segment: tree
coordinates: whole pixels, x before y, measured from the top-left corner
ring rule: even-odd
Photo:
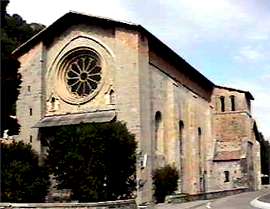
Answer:
[[[46,195],[50,184],[49,177],[48,173],[45,167],[39,165],[38,159],[38,155],[34,152],[29,144],[25,144],[22,142],[14,142],[10,144],[6,144],[1,142],[1,187],[1,201],[6,202],[40,202],[44,201]]]
[[[75,126],[67,126],[56,129],[51,133],[55,136],[48,141],[48,155],[46,163],[58,182],[57,187],[60,189],[71,189],[72,193],[72,199],[78,200],[82,202],[89,201],[100,201],[122,199],[130,197],[135,188],[136,152],[136,144],[134,135],[130,134],[125,125],[120,122],[111,122],[113,123],[95,124],[83,124]]]
[[[15,114],[15,105],[19,92],[20,85],[21,81],[21,77],[18,71],[20,64],[15,58],[11,56],[11,52],[17,47],[41,30],[44,26],[39,24],[34,24],[35,26],[36,27],[32,27],[33,24],[28,24],[22,19],[19,15],[15,14],[11,16],[6,12],[6,8],[9,2],[8,0],[1,0],[1,27],[0,31],[1,37],[1,73],[0,77],[1,81],[1,125],[0,132],[1,136],[5,129],[9,129],[9,134],[17,134],[19,127],[17,120],[10,116]],[[38,25],[41,27],[37,27],[36,25]]]
[[[160,202],[164,202],[166,195],[172,194],[177,188],[177,182],[179,177],[176,168],[169,165],[166,165],[166,166],[155,170],[153,174],[154,193],[154,197],[155,197],[157,202],[160,203]]]
[[[262,133],[259,133],[260,150],[261,158],[261,173],[266,175],[270,175],[270,145],[268,140],[265,140],[265,139]]]

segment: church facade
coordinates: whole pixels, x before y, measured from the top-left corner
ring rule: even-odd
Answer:
[[[14,51],[13,55],[17,57],[21,64],[19,71],[23,77],[19,97],[17,103],[17,118],[21,126],[19,138],[32,145],[41,155],[45,151],[42,142],[42,128],[93,122],[106,122],[117,120],[126,122],[129,130],[137,136],[138,148],[137,183],[138,181],[137,198],[139,203],[152,201],[152,171],[167,164],[175,166],[179,172],[179,181],[178,192],[183,193],[195,194],[214,191],[220,191],[246,187],[255,190],[260,188],[260,147],[256,139],[256,124],[251,115],[250,107],[253,96],[247,91],[216,85],[205,77],[148,31],[139,25],[90,16],[73,12],[69,12]]]

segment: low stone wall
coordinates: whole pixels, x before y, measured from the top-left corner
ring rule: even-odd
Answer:
[[[122,209],[137,209],[136,203],[135,200],[120,200],[118,201],[111,201],[92,203],[0,203],[0,209],[115,209],[113,208]]]
[[[250,191],[248,188],[244,187],[240,188],[238,188],[229,190],[215,191],[208,192],[204,193],[194,194],[177,194],[166,196],[166,198],[165,202],[168,203],[181,203],[191,201],[201,200],[218,198],[232,195],[237,194],[244,192]]]

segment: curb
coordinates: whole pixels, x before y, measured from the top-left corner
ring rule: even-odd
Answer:
[[[196,209],[197,208],[205,205],[207,207],[208,204],[212,202],[210,201],[206,201],[208,202],[200,203],[202,204],[195,205],[189,208],[190,209]]]
[[[206,200],[201,200],[200,202],[194,201],[187,202],[183,203],[172,203],[168,204],[168,203],[163,204],[164,208],[169,209],[171,208],[170,206],[175,209],[177,208],[186,209],[195,209],[205,205],[206,206],[209,202],[213,202],[212,201]],[[155,207],[146,207],[146,209],[161,209],[162,207],[163,206],[158,207],[154,206]]]
[[[259,198],[259,197],[255,199],[250,202],[250,206],[251,205],[258,208],[263,209],[270,209],[270,203],[263,202],[258,200]]]

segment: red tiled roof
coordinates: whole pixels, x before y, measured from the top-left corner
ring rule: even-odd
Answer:
[[[235,150],[237,151],[224,151],[216,152],[214,157],[214,161],[224,161],[235,160],[239,160],[240,158],[240,150]]]

